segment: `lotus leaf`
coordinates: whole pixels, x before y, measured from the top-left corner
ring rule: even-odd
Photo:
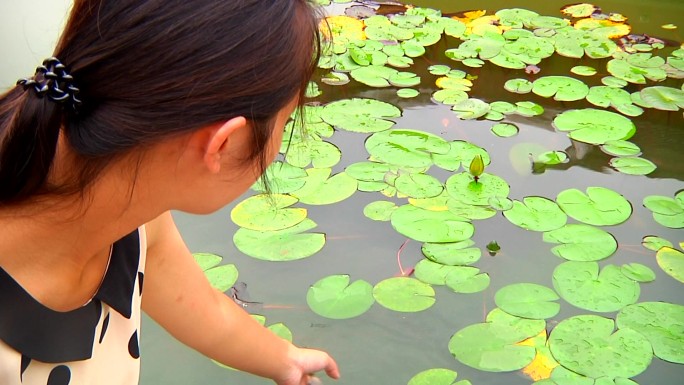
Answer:
[[[512,223],[527,230],[544,232],[557,229],[565,225],[567,220],[567,216],[554,201],[541,197],[530,196],[523,199],[523,202],[517,201],[513,201],[513,207],[502,214]]]
[[[625,174],[636,175],[646,175],[656,170],[656,165],[652,162],[646,159],[641,158],[637,157],[622,157],[610,159],[610,165],[620,172]]]
[[[515,136],[519,130],[517,126],[513,124],[507,123],[500,123],[492,126],[491,131],[496,135],[500,137],[508,137]]]
[[[410,204],[415,206],[421,208],[432,211],[445,211],[449,210],[448,204],[452,199],[444,190],[438,195],[433,197],[427,198],[409,198],[408,200]]]
[[[467,294],[480,292],[486,289],[490,283],[490,276],[486,273],[480,273],[479,269],[468,266],[457,266],[458,268],[449,272],[445,279],[446,285],[455,292]]]
[[[541,115],[544,113],[544,108],[540,105],[536,103],[528,101],[515,102],[516,108],[515,113],[524,116],[529,117]]]
[[[595,68],[587,66],[576,66],[570,69],[570,71],[575,74],[582,76],[592,76],[596,74],[597,72]]]
[[[428,198],[438,196],[444,189],[443,184],[437,179],[431,175],[416,173],[405,173],[400,175],[394,182],[394,186],[398,191],[407,196],[414,198]]]
[[[367,26],[364,31],[366,35],[369,39],[381,41],[392,41],[407,40],[413,38],[413,34],[411,30],[399,27],[391,24],[385,25],[378,24],[368,25],[366,21]]]
[[[613,141],[608,141],[601,145],[601,149],[605,152],[610,155],[617,156],[637,156],[641,154],[641,149],[635,144],[631,142],[622,140],[615,140]]]
[[[493,121],[499,121],[503,120],[505,116],[501,113],[497,111],[490,110],[484,117],[485,119]]]
[[[559,365],[552,371],[550,379],[550,385],[596,385],[595,380],[576,373],[567,369],[563,366]],[[535,382],[534,385],[539,385],[539,382]],[[544,385],[548,385],[545,382]]]
[[[604,86],[595,86],[591,88],[586,96],[587,101],[597,106],[604,107],[614,106],[626,104],[632,104],[631,94],[622,89]]]
[[[479,99],[470,98],[459,102],[453,105],[452,109],[460,119],[468,120],[472,119],[476,119],[482,117],[488,113],[490,109],[489,104]]]
[[[543,97],[549,97],[554,96],[554,99],[558,101],[574,101],[583,99],[589,92],[589,87],[579,80],[570,77],[560,76],[546,76],[538,79],[534,82],[532,92]]]
[[[512,42],[507,42],[503,49],[504,50],[516,56],[520,60],[528,64],[538,64],[543,59],[552,56],[555,51],[554,45],[546,39],[534,36],[520,36],[518,39]]]
[[[446,190],[452,197],[465,203],[476,205],[488,205],[490,197],[507,197],[510,190],[509,185],[501,178],[495,175],[487,173],[483,173],[479,178],[479,182],[474,182],[472,177],[469,173],[463,172],[464,173],[455,174],[448,178],[446,182]]]
[[[614,237],[609,233],[601,229],[592,226],[581,224],[568,224],[558,229],[543,233],[543,241],[550,243],[558,243],[559,245],[552,248],[552,253],[561,258],[572,261],[598,261],[609,257],[617,250],[618,244]]]
[[[419,95],[420,93],[419,91],[414,89],[408,88],[403,88],[398,90],[397,91],[397,96],[401,97],[402,98],[413,98]]]
[[[406,28],[410,29],[411,28],[416,27],[426,22],[426,18],[422,15],[410,14],[399,14],[393,16],[390,20],[392,23],[402,28]]]
[[[641,84],[645,84],[647,79],[653,81],[661,81],[666,79],[667,77],[666,71],[658,67],[643,67],[633,64],[626,60],[620,59],[613,59],[607,63],[607,69],[613,76],[631,83]],[[638,63],[643,64],[643,62],[639,62]]]
[[[596,312],[610,312],[619,310],[625,306],[636,302],[639,298],[640,288],[638,283],[628,278],[621,272],[619,267],[612,265],[605,266],[599,275],[599,266],[597,262],[586,262],[570,261],[560,264],[553,272],[553,286],[564,300],[577,307]]]
[[[588,108],[589,109],[571,110],[563,112],[554,119],[553,124],[558,130],[570,132],[569,136],[573,139],[582,142],[600,145],[612,140],[625,140],[631,138],[636,131],[636,127],[631,120],[620,115],[612,112]]]
[[[372,306],[374,302],[372,285],[367,282],[362,280],[358,280],[350,284],[350,279],[349,275],[331,275],[318,281],[308,289],[306,300],[312,311],[321,316],[333,319],[346,319],[356,317],[366,312]]]
[[[501,34],[488,32],[483,35],[484,36],[471,35],[469,39],[461,44],[458,49],[462,50],[476,52],[480,59],[484,60],[488,60],[498,55],[506,42],[506,40]]]
[[[392,214],[397,208],[396,204],[394,202],[386,201],[374,201],[365,206],[363,212],[365,216],[373,220],[380,221],[389,221]]]
[[[658,86],[653,86],[642,89],[640,93],[641,99],[649,106],[660,110],[671,111],[676,111],[680,108],[684,109],[684,90],[670,87]]]
[[[432,162],[432,154],[443,154],[448,152],[450,148],[449,143],[439,136],[422,131],[414,130],[395,129],[384,132],[377,133],[369,137],[365,143],[365,147],[372,156],[373,160],[380,161],[399,166],[413,167],[418,168],[431,166]]]
[[[373,291],[373,295],[376,301],[381,305],[391,310],[402,312],[417,312],[422,311],[432,306],[435,301],[434,294],[434,290],[431,286],[416,279],[407,277],[394,277],[383,280],[374,286]]]
[[[234,264],[229,264],[210,268],[204,271],[205,275],[211,286],[221,292],[224,292],[231,288],[236,282],[238,278],[238,270]]]
[[[673,244],[669,241],[663,238],[656,236],[647,236],[642,239],[642,244],[645,248],[653,251],[657,251],[661,248],[665,246],[672,248]]]
[[[643,205],[653,213],[653,217],[655,221],[666,227],[673,228],[684,228],[684,192],[681,192],[676,195],[675,199],[664,196],[656,195],[652,195],[648,196],[643,199]]]
[[[463,381],[456,382],[457,372],[448,369],[438,368],[432,368],[418,373],[409,380],[408,385],[457,385]]]
[[[449,171],[455,171],[463,164],[465,168],[472,160],[476,155],[480,155],[485,165],[490,164],[490,158],[488,154],[484,149],[473,144],[465,141],[456,140],[449,143],[450,147],[449,152],[442,154],[433,154],[432,157],[435,164],[439,167]]]
[[[426,258],[442,265],[457,266],[470,265],[478,261],[481,257],[482,252],[479,248],[471,247],[475,243],[471,240],[465,240],[465,241],[450,243],[424,243],[421,249]]]
[[[615,332],[613,320],[594,315],[582,315],[569,318],[558,324],[550,334],[549,343],[552,354],[561,365],[570,370],[585,376],[596,379],[603,377],[612,379],[617,377],[628,378],[638,375],[646,369],[652,360],[652,352],[651,347],[647,339],[639,333],[631,329],[620,329]]]
[[[271,231],[258,231],[241,228],[234,234],[233,241],[237,248],[245,254],[258,259],[273,261],[284,261],[295,260],[305,258],[310,256],[321,250],[325,243],[325,235],[320,233],[303,233],[316,227],[316,223],[307,218],[295,226],[283,230]]]
[[[443,32],[439,26],[432,26],[427,24],[423,27],[419,27],[412,30],[414,37],[409,41],[411,42],[416,44],[416,45],[425,47],[433,45],[440,41],[442,37],[442,32]],[[412,54],[410,51],[408,55]]]
[[[504,85],[504,87],[507,91],[520,94],[525,94],[531,92],[533,88],[533,83],[526,79],[509,79]]]
[[[519,283],[506,286],[498,290],[495,296],[495,302],[498,307],[504,311],[512,315],[524,318],[537,319],[545,319],[554,317],[560,310],[560,305],[556,301],[560,298],[552,289],[539,285],[531,283]]]
[[[298,202],[297,198],[288,195],[278,194],[259,194],[246,199],[235,206],[231,212],[231,220],[239,226],[248,229],[260,231],[268,231],[279,230],[294,226],[303,221],[307,215],[307,210],[303,208],[286,208]]]
[[[300,202],[311,205],[324,205],[339,202],[348,198],[356,192],[358,184],[356,179],[343,172],[330,176],[331,172],[330,168],[323,169],[306,169],[308,175],[306,184],[302,188],[290,194],[298,198]]]
[[[661,302],[643,302],[625,307],[617,314],[616,323],[620,329],[635,330],[647,338],[652,345],[655,356],[670,362],[684,364],[684,350],[680,347],[684,346],[684,306],[676,304]]]
[[[631,263],[622,265],[621,270],[624,275],[633,280],[642,283],[655,281],[656,277],[655,273],[648,267],[644,265],[637,263]]]
[[[393,187],[384,182],[364,181],[360,180],[358,183],[358,190],[364,192],[377,192],[382,191],[388,188],[393,188]]]
[[[684,283],[684,253],[681,251],[670,247],[664,246],[657,251],[656,257],[658,264],[664,272],[680,282]]]
[[[474,232],[474,228],[465,218],[459,217],[448,211],[431,211],[423,209],[410,205],[403,205],[393,212],[391,219],[392,226],[396,231],[405,236],[423,242],[455,242],[462,241],[471,237]]]
[[[518,55],[512,53],[507,50],[505,45],[503,50],[496,56],[488,60],[492,63],[498,66],[503,68],[516,69],[524,69],[527,65],[528,62],[539,62],[539,59],[534,59],[528,56]]]
[[[540,28],[559,29],[567,26],[571,23],[568,20],[560,18],[548,16],[538,16],[529,20],[529,25],[534,28]]]
[[[444,27],[444,32],[446,35],[458,38],[462,37],[466,31],[467,27],[463,22],[449,18],[443,18],[439,21]]]
[[[336,101],[328,104],[322,109],[321,116],[323,120],[339,129],[355,132],[367,133],[383,131],[392,127],[395,123],[385,118],[395,118],[401,116],[401,111],[396,107],[388,103],[370,99],[355,98]]]

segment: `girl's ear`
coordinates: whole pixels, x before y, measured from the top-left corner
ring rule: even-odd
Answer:
[[[212,173],[218,173],[221,168],[221,154],[227,146],[231,137],[237,132],[243,128],[247,127],[247,120],[243,117],[234,117],[216,128],[211,129],[208,138],[205,143],[203,158],[205,164]]]

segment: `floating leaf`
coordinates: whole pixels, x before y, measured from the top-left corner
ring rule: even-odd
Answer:
[[[589,91],[589,87],[581,81],[570,77],[560,76],[546,76],[538,79],[534,82],[532,92],[543,97],[549,97],[554,96],[554,100],[561,101],[573,101],[580,100],[587,96]]]
[[[393,212],[398,208],[394,202],[386,201],[376,201],[372,202],[365,206],[363,211],[364,215],[370,219],[378,221],[389,221]]]
[[[391,166],[385,163],[369,162],[359,162],[349,165],[345,170],[346,173],[360,181],[383,181],[387,173],[391,171]]]
[[[612,379],[617,377],[628,378],[635,376],[645,371],[652,359],[652,352],[650,344],[646,338],[632,329],[621,329],[614,331],[614,320],[593,315],[582,315],[569,318],[559,323],[552,331],[549,338],[549,343],[552,354],[560,364],[568,369],[585,376],[596,379],[604,377]]]
[[[643,200],[643,205],[653,213],[654,220],[665,227],[674,228],[684,228],[684,192],[679,192],[675,197],[675,199],[665,196],[655,195],[646,196]]]
[[[486,167],[490,162],[490,158],[487,152],[482,148],[471,143],[464,141],[457,140],[455,141],[449,142],[450,147],[448,152],[439,154],[436,153],[431,156],[435,164],[439,167],[449,171],[456,171],[462,164],[464,168],[479,154],[481,157]]]
[[[490,108],[489,104],[479,99],[470,98],[459,102],[453,105],[452,109],[460,119],[468,120],[472,119],[476,119],[481,117],[485,115],[489,112]]]
[[[445,284],[455,292],[464,294],[475,293],[485,290],[490,285],[490,276],[486,273],[480,273],[479,269],[473,267],[463,266],[456,266],[458,269],[451,270],[445,278]]]
[[[548,151],[540,154],[536,157],[535,161],[546,165],[551,165],[560,164],[566,161],[568,157],[566,153],[561,151]]]
[[[332,167],[341,161],[341,152],[338,147],[328,142],[320,140],[303,140],[295,143],[291,143],[287,150],[285,159],[290,165],[301,168],[305,168],[310,164],[317,168],[323,168]]]
[[[554,201],[548,199],[543,197],[532,197],[524,197],[523,202],[517,201],[513,201],[513,207],[509,210],[503,212],[504,216],[512,223],[527,230],[536,231],[548,231],[557,229],[565,225],[567,220],[567,216]]]
[[[641,158],[637,157],[622,157],[610,159],[610,165],[620,172],[625,174],[634,175],[646,175],[656,170],[656,165],[652,162],[646,159]]]
[[[335,127],[349,131],[367,133],[383,131],[392,127],[395,123],[385,118],[395,118],[401,116],[401,111],[396,107],[388,103],[370,99],[355,98],[336,101],[328,104],[324,107],[321,113],[322,119]]]
[[[597,7],[591,4],[585,3],[569,5],[567,5],[561,8],[561,12],[566,15],[576,18],[582,18],[591,16],[596,10],[597,12]]]
[[[641,154],[641,149],[634,143],[622,140],[615,140],[611,141],[608,141],[601,145],[601,149],[605,152],[610,155],[617,156],[637,156]]]
[[[608,62],[607,69],[613,76],[631,83],[640,84],[645,84],[647,79],[653,81],[661,81],[667,78],[666,71],[659,67],[664,63],[664,59],[657,57],[653,57],[648,53],[633,54],[635,55],[644,55],[644,59],[636,60],[613,59]],[[654,61],[660,65],[651,64],[651,61]]]
[[[656,277],[655,273],[648,267],[644,265],[637,263],[632,263],[628,264],[622,265],[621,270],[624,275],[633,280],[642,283],[655,281]]]
[[[445,285],[447,276],[453,273],[470,277],[477,275],[479,273],[479,269],[467,266],[449,265],[440,264],[428,259],[423,259],[416,264],[414,273],[416,278],[426,283],[434,285]]]
[[[274,161],[267,169],[265,173],[268,184],[268,188],[269,192],[279,194],[285,194],[300,189],[306,182],[306,172],[303,168],[297,167],[281,161]],[[262,193],[267,192],[266,186],[264,185],[263,178],[261,178],[251,187],[255,190]]]
[[[403,88],[398,90],[397,91],[397,96],[401,97],[402,98],[413,98],[419,95],[420,93],[419,91],[414,89],[408,88]]]
[[[413,198],[428,198],[438,196],[444,189],[443,184],[433,176],[419,173],[405,173],[396,178],[393,185],[397,190],[399,192]]]
[[[339,202],[348,198],[356,192],[358,184],[356,179],[343,172],[330,176],[331,168],[325,168],[315,169],[306,169],[308,175],[306,185],[290,194],[298,198],[300,202],[311,205],[324,205]]]
[[[521,102],[515,102],[516,108],[515,113],[524,116],[529,117],[536,116],[540,115],[544,113],[544,108],[540,105],[536,103],[527,101],[523,101]]]
[[[571,189],[565,190],[558,194],[556,201],[559,205],[568,215],[577,220],[585,223],[598,226],[613,225],[619,224],[627,220],[632,212],[631,204],[621,195],[609,189],[600,187],[587,187],[587,195],[576,189]]]
[[[672,111],[676,111],[680,108],[684,108],[684,90],[669,87],[659,86],[646,87],[640,91],[641,99],[650,106],[659,110]]]
[[[609,87],[614,88],[622,88],[627,86],[628,82],[622,79],[617,78],[612,76],[606,76],[601,79],[602,84]]]
[[[409,72],[396,72],[389,77],[389,81],[391,85],[398,87],[411,87],[419,85],[421,80],[416,74]]]
[[[465,241],[449,243],[423,243],[421,250],[425,257],[434,262],[444,265],[454,266],[459,265],[470,265],[478,261],[481,257],[481,250],[477,247],[469,247],[475,244],[470,240],[465,240]]]
[[[451,70],[449,66],[445,65],[432,65],[428,67],[428,70],[431,74],[439,76],[443,76],[448,74],[450,70]]]
[[[669,241],[663,238],[655,236],[647,236],[642,239],[642,244],[645,248],[653,251],[657,251],[661,248],[665,246],[672,248],[673,244]]]
[[[221,292],[224,292],[231,288],[236,282],[238,278],[238,270],[234,264],[229,264],[210,268],[204,271],[205,274],[211,286]]]
[[[643,302],[625,307],[617,314],[616,323],[620,329],[629,329],[637,331],[647,338],[651,344],[655,355],[664,360],[680,364],[684,364],[684,330],[684,305],[661,302]]]
[[[325,243],[325,235],[320,233],[303,233],[306,231],[315,228],[316,224],[311,220],[307,218],[295,226],[282,230],[265,232],[252,230],[241,228],[234,234],[233,241],[238,249],[245,254],[258,259],[273,261],[284,261],[295,260],[305,258],[310,256],[321,250]]]
[[[665,24],[661,26],[661,28],[669,30],[677,29],[677,26],[673,24],[669,23],[670,24]]]
[[[557,256],[571,261],[597,261],[607,258],[617,250],[618,244],[614,237],[609,233],[601,229],[592,226],[581,224],[567,224],[561,228],[543,233],[543,242],[560,244],[554,247],[550,250]]]
[[[507,91],[520,94],[525,94],[531,92],[533,88],[533,83],[526,79],[511,79],[505,82],[504,87]]]
[[[595,68],[587,66],[576,66],[572,68],[571,67],[570,71],[575,74],[582,76],[592,76],[596,74],[597,72]]]
[[[474,232],[473,226],[463,218],[459,217],[448,211],[431,211],[423,209],[410,205],[402,205],[392,214],[391,221],[393,227],[396,231],[405,236],[423,242],[455,242],[462,241],[471,237]]]
[[[612,140],[626,140],[633,136],[636,131],[636,127],[631,120],[613,112],[588,108],[586,109],[565,111],[554,118],[553,124],[558,130],[570,132],[569,136],[575,140],[587,143],[600,145]]]
[[[529,283],[520,283],[506,286],[498,290],[495,296],[495,302],[498,307],[509,314],[524,318],[539,319],[545,319],[554,317],[560,310],[560,304],[553,302],[559,299],[558,295],[551,289],[540,285]]]
[[[625,306],[636,302],[639,298],[640,290],[638,283],[628,278],[621,272],[619,267],[612,265],[605,266],[599,275],[599,265],[595,262],[585,262],[570,261],[560,264],[553,272],[553,285],[562,298],[574,306],[584,309],[597,312],[610,312],[619,310]]]
[[[376,301],[381,305],[391,310],[402,312],[417,312],[422,311],[432,306],[435,301],[434,294],[434,290],[431,286],[413,278],[405,277],[393,277],[382,281],[375,285],[373,289],[373,295]]]
[[[448,210],[458,216],[466,218],[470,220],[480,220],[490,218],[496,215],[496,210],[489,207],[469,204],[452,198],[450,198],[447,203]]]
[[[479,178],[479,182],[475,182],[470,174],[463,172],[464,173],[455,174],[448,178],[446,182],[446,189],[450,196],[465,203],[476,205],[487,205],[491,197],[507,197],[509,193],[510,189],[509,185],[501,178],[495,175],[487,173],[482,174]]]
[[[193,257],[195,261],[200,267],[203,272],[213,267],[218,265],[221,261],[222,257],[212,253],[192,253]]]
[[[666,246],[659,249],[656,255],[656,257],[658,264],[664,272],[680,282],[684,283],[684,254],[682,251]]]
[[[288,195],[278,194],[259,194],[248,198],[236,205],[231,212],[231,217],[232,221],[243,228],[260,231],[266,231],[279,230],[294,226],[303,221],[307,215],[307,210],[303,208],[286,208],[298,202],[297,198]]]
[[[330,72],[330,73],[322,77],[321,80],[324,84],[339,86],[347,84],[350,82],[349,76],[347,74],[339,72]]]
[[[307,303],[313,312],[324,317],[334,319],[346,319],[356,317],[366,312],[372,306],[374,302],[372,285],[367,282],[362,280],[358,280],[350,284],[350,279],[349,275],[331,275],[320,280],[310,287],[307,293]]]
[[[500,137],[511,137],[517,134],[519,130],[517,126],[513,124],[507,123],[500,123],[492,126],[491,131],[496,135]]]
[[[419,373],[414,376],[409,380],[408,385],[456,385],[455,381],[457,377],[457,372],[448,369],[438,368],[434,368],[423,371]]]

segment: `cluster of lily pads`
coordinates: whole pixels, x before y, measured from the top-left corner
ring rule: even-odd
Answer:
[[[273,163],[253,188],[257,193],[241,202],[231,212],[231,220],[241,227],[232,238],[237,248],[246,255],[269,261],[288,261],[309,257],[323,249],[326,239],[300,205],[325,205],[340,202],[359,192],[381,194],[383,198],[365,206],[364,215],[372,220],[389,222],[393,229],[405,237],[422,243],[423,258],[414,269],[373,284],[342,274],[324,277],[312,284],[305,298],[312,312],[329,319],[345,319],[359,316],[376,304],[398,312],[424,311],[435,303],[434,285],[444,285],[459,294],[480,292],[490,285],[490,276],[473,265],[482,257],[472,238],[477,222],[499,214],[521,229],[542,233],[542,241],[555,244],[550,251],[564,261],[553,271],[552,288],[530,283],[511,284],[495,293],[496,308],[481,322],[455,332],[447,348],[460,363],[485,371],[500,372],[522,370],[541,385],[626,385],[647,368],[653,357],[684,365],[684,305],[658,302],[639,302],[640,284],[655,280],[655,272],[640,263],[598,265],[617,251],[617,241],[604,227],[619,225],[630,218],[633,205],[618,192],[602,187],[563,190],[554,199],[530,195],[519,200],[509,198],[510,186],[502,177],[483,171],[492,162],[486,149],[464,140],[445,140],[442,136],[414,129],[393,127],[403,111],[388,102],[365,98],[350,98],[308,105],[287,125],[280,160]],[[656,54],[665,47],[660,41],[619,44],[615,41],[630,32],[623,15],[598,15],[593,4],[579,4],[562,9],[566,18],[543,16],[525,9],[506,9],[491,15],[479,13],[456,18],[443,16],[439,10],[409,7],[402,14],[355,19],[343,16],[330,17],[322,25],[324,34],[333,39],[319,62],[321,83],[339,87],[353,80],[369,87],[397,87],[397,95],[406,99],[423,93],[421,76],[405,70],[432,45],[444,40],[458,45],[443,52],[460,69],[437,63],[427,68],[438,90],[431,92],[433,102],[448,105],[459,119],[493,120],[492,133],[503,138],[518,134],[517,125],[504,121],[512,114],[533,117],[545,114],[543,106],[530,101],[485,101],[469,95],[477,78],[463,69],[492,65],[533,73],[544,60],[556,54],[572,58],[606,59],[605,70],[612,75],[601,78],[602,86],[590,86],[572,75],[511,79],[502,86],[511,93],[535,95],[569,103],[585,100],[598,108],[569,109],[554,116],[553,127],[575,141],[597,146],[614,157],[609,164],[621,173],[645,175],[657,169],[653,162],[639,157],[641,149],[628,140],[637,133],[636,125],[629,119],[651,109],[674,112],[684,108],[684,89],[651,84],[684,77],[684,48],[675,49],[665,58]],[[667,228],[684,228],[684,190],[672,197],[657,195],[648,196],[641,203],[652,212],[654,221]],[[645,236],[642,245],[653,252],[662,271],[684,284],[684,253],[666,239]],[[332,173],[343,157],[339,148],[329,140],[337,129],[364,135],[368,159],[345,166],[343,171]],[[197,255],[198,260],[215,287],[227,291],[238,279],[234,265],[218,266],[217,256]],[[415,375],[408,385],[471,384],[466,380],[456,382],[457,372],[437,367]],[[617,313],[615,320],[594,314],[576,316],[561,321],[547,336],[547,321],[559,314],[561,298],[572,306],[595,313]],[[551,165],[566,162],[568,155],[561,151],[547,151],[532,159],[534,164]],[[571,74],[589,77],[605,71],[588,66],[573,66]],[[429,173],[433,166],[452,174],[443,182]],[[323,92],[317,83],[311,83],[307,96],[317,98]]]

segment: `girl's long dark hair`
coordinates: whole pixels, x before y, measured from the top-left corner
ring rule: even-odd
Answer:
[[[40,194],[69,194],[85,190],[103,169],[114,160],[165,138],[238,116],[245,116],[253,125],[253,149],[249,161],[257,161],[262,171],[266,166],[265,151],[272,132],[274,116],[296,95],[301,102],[308,81],[315,67],[320,50],[316,11],[304,0],[76,0],[54,55],[66,65],[80,91],[79,97],[83,102],[77,114],[18,86],[0,97],[0,205],[18,203]],[[53,185],[47,182],[61,130],[77,158],[79,168],[73,171],[73,184]]]

